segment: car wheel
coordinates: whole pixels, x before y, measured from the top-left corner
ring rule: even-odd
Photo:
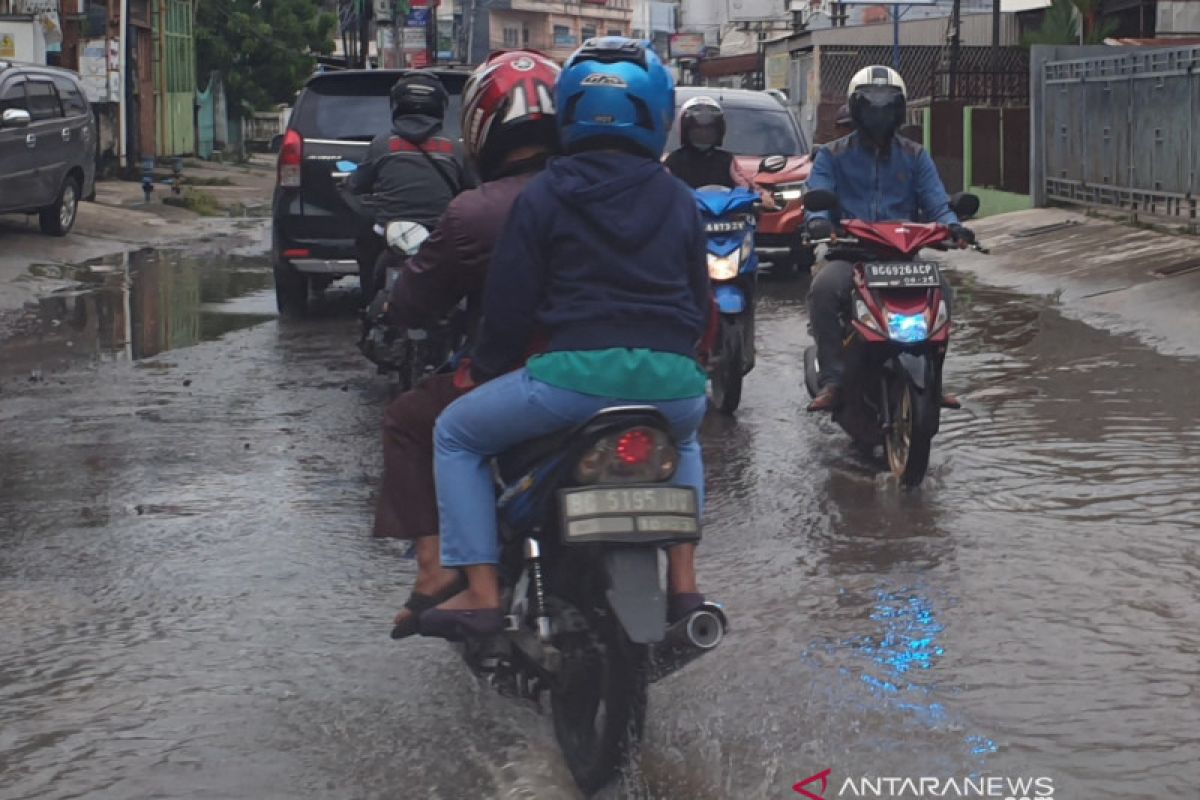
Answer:
[[[308,310],[309,280],[307,276],[297,270],[285,261],[280,260],[275,263],[273,270],[278,311],[282,316],[301,317],[306,315]]]
[[[54,236],[65,236],[72,228],[76,220],[80,191],[79,179],[73,176],[67,176],[54,203],[40,210],[39,215],[40,228],[43,233]]]

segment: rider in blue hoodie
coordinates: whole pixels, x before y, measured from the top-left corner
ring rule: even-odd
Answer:
[[[451,637],[491,634],[501,629],[495,497],[487,459],[519,443],[582,422],[603,408],[630,403],[653,404],[665,414],[680,445],[676,481],[703,492],[703,469],[697,431],[705,411],[705,374],[695,358],[710,304],[703,227],[689,189],[658,163],[674,113],[674,82],[653,51],[632,40],[608,36],[588,41],[567,63],[556,86],[559,131],[567,156],[554,161],[526,187],[494,252],[484,292],[482,329],[472,357],[469,382],[483,384],[453,403],[439,418],[434,435],[442,565],[466,570],[468,590],[419,617],[424,635]],[[692,544],[674,546],[669,553],[669,612],[673,620],[686,615],[705,600],[696,588]],[[536,331],[548,341],[545,351],[517,370]]]

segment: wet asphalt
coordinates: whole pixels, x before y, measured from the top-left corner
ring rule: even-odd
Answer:
[[[356,354],[350,292],[335,290],[310,321],[276,321],[269,268],[263,257],[148,251],[70,269],[78,288],[52,295],[20,318],[0,350],[0,798],[576,798],[545,714],[478,684],[440,641],[389,641],[389,622],[416,570],[403,545],[367,536],[380,464],[377,426],[391,387]],[[758,361],[736,420],[710,413],[703,430],[710,499],[700,566],[702,586],[727,605],[734,627],[720,649],[653,688],[645,742],[630,772],[601,796],[613,798],[786,798],[795,782],[829,768],[833,785],[862,776],[1049,776],[1059,798],[1193,798],[1200,783],[1200,365],[1066,318],[1050,301],[959,280],[958,323],[947,377],[966,409],[945,416],[924,487],[903,492],[827,421],[805,415],[798,356],[807,340],[803,281],[763,283]]]

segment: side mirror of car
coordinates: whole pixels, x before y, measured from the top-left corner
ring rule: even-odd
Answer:
[[[806,192],[803,196],[804,205],[806,209],[814,211],[836,211],[839,205],[837,197],[835,193],[831,191],[823,189],[817,189]]]
[[[270,153],[279,153],[281,149],[283,138],[283,134],[276,134],[270,139],[268,147]]]
[[[13,108],[5,110],[0,118],[0,127],[7,128],[20,128],[27,127],[31,121],[31,116],[27,110]]]
[[[762,159],[759,165],[759,171],[771,174],[781,172],[786,168],[788,161],[787,157],[782,155],[771,155]]]
[[[978,213],[980,206],[979,198],[975,195],[963,192],[957,193],[950,198],[949,206],[961,220],[967,220],[972,218]]]

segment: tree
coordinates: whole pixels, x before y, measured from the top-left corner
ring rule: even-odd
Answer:
[[[336,16],[321,10],[317,0],[200,0],[197,4],[195,31],[198,74],[206,77],[213,71],[220,71],[229,101],[237,107],[264,109],[275,103],[288,102],[311,74],[315,64],[314,54],[327,54],[333,51],[333,34],[337,26]]]
[[[1101,44],[1115,29],[1115,24],[1111,21],[1101,24],[1099,16],[1100,8],[1100,0],[1054,0],[1052,6],[1047,10],[1041,28],[1026,35],[1025,45],[1046,44],[1076,44],[1080,43],[1079,26],[1082,21],[1084,31],[1083,42],[1087,44]]]

